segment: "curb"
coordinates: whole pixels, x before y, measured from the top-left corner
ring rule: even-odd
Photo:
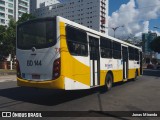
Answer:
[[[152,70],[153,69],[147,69],[143,70],[143,75],[153,76],[158,77],[160,77],[160,70],[153,70],[155,72],[151,72]]]

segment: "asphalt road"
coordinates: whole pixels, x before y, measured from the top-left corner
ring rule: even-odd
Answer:
[[[127,82],[124,84],[116,84],[112,89],[112,90],[105,93],[100,93],[98,89],[87,90],[75,91],[64,91],[54,90],[40,89],[21,87],[17,87],[17,86],[15,81],[5,82],[0,82],[0,111],[96,111],[151,111],[160,111],[160,70],[159,72],[156,76],[152,76],[155,74],[155,71],[145,71],[143,76],[138,79],[138,80],[134,82],[134,81]],[[123,119],[123,118],[116,116],[112,116],[113,118],[111,119]],[[91,118],[96,120],[98,118]],[[62,118],[65,119],[71,119],[69,118]],[[111,114],[105,114],[108,116]],[[76,119],[80,119],[78,118],[73,118]],[[151,118],[147,118],[145,119],[149,119]],[[146,73],[149,72],[150,74]]]

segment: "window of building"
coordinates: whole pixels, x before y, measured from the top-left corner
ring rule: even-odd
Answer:
[[[8,7],[13,8],[13,4],[9,3],[8,2]]]
[[[13,19],[13,16],[12,15],[8,15],[9,20],[10,19]]]
[[[0,19],[0,22],[4,24],[5,24],[5,20],[4,19]]]
[[[0,13],[0,17],[1,17],[5,18],[5,14],[4,13]]]
[[[5,1],[3,1],[1,0],[0,3],[0,5],[5,5]]]
[[[0,6],[0,11],[5,11],[5,8]]]

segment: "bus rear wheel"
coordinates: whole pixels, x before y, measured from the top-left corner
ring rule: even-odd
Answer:
[[[113,82],[113,78],[111,74],[109,72],[106,77],[105,84],[106,90],[109,91],[112,87]]]
[[[138,71],[136,69],[135,74],[135,78],[134,76],[133,81],[136,81],[138,76]]]

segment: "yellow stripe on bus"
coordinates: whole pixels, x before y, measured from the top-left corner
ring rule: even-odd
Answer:
[[[66,35],[65,30],[65,23],[61,22],[60,23],[60,37],[61,45],[60,43],[61,49],[61,75],[62,75],[69,78],[82,83],[86,85],[90,86],[90,67],[89,67],[85,65],[79,61],[77,60],[71,55],[70,54],[68,50],[66,41],[66,37],[63,37]]]

